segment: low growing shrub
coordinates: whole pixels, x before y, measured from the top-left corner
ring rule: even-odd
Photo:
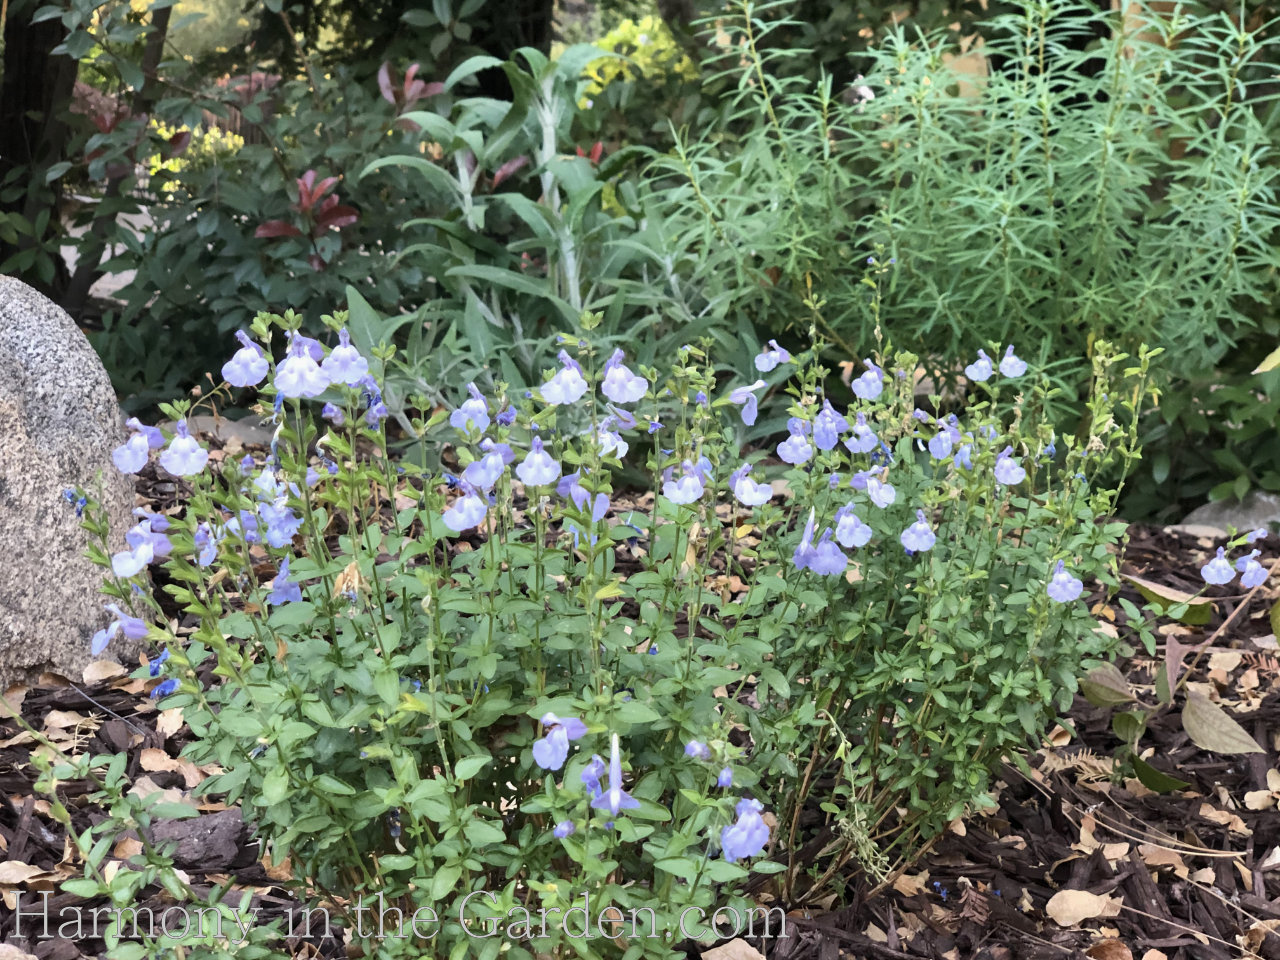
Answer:
[[[268,460],[223,458],[219,470],[185,425],[189,401],[166,408],[178,426],[171,437],[140,425],[115,455],[122,470],[139,471],[151,459],[192,486],[186,506],[171,516],[143,515],[111,558],[115,622],[94,640],[100,652],[116,633],[145,634],[163,649],[145,667],[165,708],[179,707],[196,736],[187,757],[220,768],[199,790],[241,806],[275,864],[289,863],[299,896],[327,907],[377,955],[599,956],[601,937],[618,937],[628,957],[673,955],[684,938],[715,938],[706,925],[720,907],[720,935],[754,908],[745,893],[753,875],[786,908],[817,899],[852,870],[866,887],[885,883],[953,818],[987,804],[991,770],[1040,738],[1070,704],[1079,674],[1111,649],[1081,598],[1085,578],[1113,586],[1124,524],[1107,520],[1118,491],[1094,485],[1107,463],[1136,459],[1132,407],[1143,399],[1151,354],[1133,361],[1098,344],[1088,438],[1056,438],[1043,417],[1045,382],[1008,348],[970,363],[971,404],[958,415],[918,409],[916,357],[866,360],[846,414],[824,398],[820,343],[796,358],[771,341],[736,382],[716,381],[703,345],[684,345],[661,367],[637,366],[595,334],[600,318],[588,316],[535,391],[469,389],[456,407],[433,414],[455,430],[456,472],[427,473],[387,458],[378,378],[391,350],[359,354],[336,315],[332,350],[299,333],[297,317],[259,316],[222,373],[235,387],[261,385],[276,432]],[[78,893],[121,898],[145,881],[125,870],[109,885],[98,868],[119,818],[78,838],[90,870]],[[190,636],[178,637],[145,584],[150,563],[164,569],[166,601],[199,621]],[[788,417],[785,440],[766,450],[743,447],[743,430],[773,409]],[[424,922],[402,939],[373,936],[370,916],[394,909]],[[639,496],[616,485],[625,459],[642,460],[653,487]],[[557,921],[587,897],[592,907],[588,938]]]

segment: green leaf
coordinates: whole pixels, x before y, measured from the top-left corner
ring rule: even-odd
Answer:
[[[1174,618],[1187,625],[1203,625],[1209,621],[1214,603],[1207,597],[1197,596],[1137,577],[1123,574],[1122,579],[1132,583],[1147,600],[1156,605],[1161,613],[1169,613],[1174,607],[1179,608],[1180,615]],[[1181,611],[1182,604],[1187,606],[1185,612]]]
[[[1187,694],[1187,702],[1182,712],[1183,728],[1194,743],[1203,749],[1222,754],[1265,753],[1248,732],[1231,718],[1219,707],[1202,694],[1192,691]]]
[[[461,758],[455,766],[455,776],[461,783],[471,779],[482,769],[491,762],[492,757],[471,755]]]
[[[288,793],[289,787],[289,782],[286,769],[282,767],[276,767],[265,776],[262,789],[262,799],[265,804],[273,806],[283,802]]]
[[[1144,786],[1158,793],[1167,793],[1190,786],[1188,782],[1182,781],[1155,768],[1137,756],[1131,757],[1137,778]]]
[[[90,879],[80,878],[64,881],[61,886],[64,892],[86,899],[94,898],[103,890],[97,881]]]
[[[1133,747],[1146,728],[1146,713],[1141,710],[1133,710],[1116,713],[1112,719],[1112,729],[1116,736],[1125,744]]]
[[[45,174],[45,182],[49,183],[63,176],[72,166],[71,162],[67,161],[61,161],[50,166]]]
[[[1136,700],[1130,691],[1127,679],[1114,665],[1108,663],[1093,669],[1081,681],[1081,690],[1086,699],[1095,706],[1107,707]]]
[[[329,774],[321,774],[315,781],[315,786],[318,792],[344,796],[351,796],[357,793],[356,789],[336,777]]]
[[[496,67],[502,67],[503,61],[495,57],[487,55],[477,55],[467,59],[460,64],[449,74],[444,83],[445,91],[450,90],[457,84],[463,80],[473,76],[480,71]]]

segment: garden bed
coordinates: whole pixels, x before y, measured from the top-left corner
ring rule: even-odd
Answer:
[[[1149,761],[1190,784],[1162,796],[1113,771],[1110,713],[1077,697],[1069,718],[1079,736],[1061,730],[1030,759],[1029,775],[1007,766],[1000,777],[996,810],[955,824],[928,853],[879,896],[863,901],[862,879],[850,871],[843,906],[832,896],[819,906],[789,911],[790,937],[756,944],[771,958],[888,957],[1064,957],[1086,951],[1099,960],[1235,957],[1250,949],[1261,957],[1280,957],[1280,907],[1280,779],[1280,659],[1268,620],[1270,601],[1264,589],[1238,614],[1239,595],[1217,597],[1211,622],[1186,634],[1166,628],[1187,644],[1205,641],[1229,618],[1228,626],[1196,662],[1190,689],[1211,690],[1268,752],[1227,759],[1198,749],[1169,715],[1154,720],[1138,745]],[[21,708],[26,721],[71,752],[127,753],[127,776],[135,792],[164,791],[177,802],[208,773],[178,757],[190,734],[177,711],[159,711],[146,696],[147,683],[101,664],[83,684],[53,678],[25,693]],[[48,799],[33,793],[32,740],[10,719],[0,726],[0,832],[8,851],[3,885],[6,908],[0,939],[46,960],[96,956],[104,949],[100,938],[18,940],[13,906],[42,911],[41,892],[48,891],[52,934],[62,908],[88,912],[95,905],[56,890],[59,881],[81,875],[64,832],[50,816]],[[199,819],[170,821],[158,834],[178,842],[176,860],[197,889],[221,882],[251,893],[262,924],[301,906],[287,888],[288,866],[264,863],[237,810],[202,797]],[[1208,542],[1172,529],[1135,528],[1125,569],[1151,580],[1178,587],[1192,556],[1207,555]],[[58,790],[79,831],[102,818],[100,811],[77,801],[88,785],[64,782]],[[1150,701],[1155,661],[1140,654],[1120,664],[1138,694]],[[295,940],[294,956],[341,956],[346,948],[338,939]],[[172,902],[156,887],[139,902],[158,914]],[[123,840],[107,862],[137,854],[137,844]],[[1099,603],[1093,608],[1101,623],[1113,623],[1118,611]],[[762,902],[770,902],[767,884],[756,891]],[[706,950],[689,942],[690,957]],[[40,919],[24,918],[26,933]]]

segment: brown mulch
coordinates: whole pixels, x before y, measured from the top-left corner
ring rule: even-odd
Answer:
[[[1060,729],[1030,760],[1030,774],[1008,767],[1001,772],[994,810],[957,823],[887,891],[865,902],[790,911],[787,937],[755,944],[773,960],[836,960],[841,957],[1009,960],[1090,956],[1098,960],[1221,960],[1244,956],[1280,960],[1280,773],[1280,734],[1280,657],[1268,618],[1280,574],[1248,599],[1234,587],[1215,589],[1212,618],[1202,627],[1165,624],[1155,659],[1140,648],[1120,666],[1142,701],[1153,705],[1156,670],[1170,639],[1188,649],[1183,668],[1194,666],[1188,685],[1219,703],[1254,737],[1264,753],[1224,756],[1201,750],[1185,734],[1175,712],[1158,715],[1138,744],[1148,763],[1190,784],[1166,794],[1152,793],[1115,764],[1111,712],[1077,697],[1069,718],[1076,736]],[[174,711],[159,711],[145,694],[153,683],[105,671],[95,682],[69,683],[57,677],[27,691],[20,705],[24,719],[73,754],[126,753],[126,778],[136,791],[171,790],[176,800],[207,774],[179,757],[191,734]],[[57,885],[81,874],[78,859],[43,795],[34,792],[33,741],[11,718],[0,721],[0,896],[0,958],[6,943],[46,960],[101,956],[102,939],[25,939],[16,935],[14,907],[20,894],[24,911],[36,910],[45,891],[51,919],[63,908],[92,906]],[[153,838],[174,841],[174,859],[198,891],[229,881],[252,894],[260,925],[300,905],[285,884],[287,874],[267,864],[237,810],[205,797],[198,818],[160,822]],[[1168,528],[1134,528],[1125,571],[1191,593],[1199,589],[1198,569],[1217,543]],[[57,793],[80,832],[106,817],[84,797],[92,788],[84,782],[62,782]],[[299,937],[289,943],[293,956],[341,956],[340,941]],[[158,509],[181,500],[183,490],[151,475],[139,484]],[[1099,621],[1125,632],[1123,612],[1096,593],[1093,610]],[[173,902],[156,887],[145,889],[137,904],[161,911]],[[120,861],[138,852],[137,840],[125,838],[111,854]],[[1064,917],[1057,908],[1082,904],[1083,919]],[[1139,592],[1126,585],[1120,594],[1141,606]]]

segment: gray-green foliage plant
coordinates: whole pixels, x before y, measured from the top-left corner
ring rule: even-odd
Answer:
[[[658,205],[700,239],[690,284],[724,292],[719,309],[781,332],[805,316],[801,301],[811,293],[825,301],[830,336],[852,360],[874,342],[871,304],[860,287],[861,262],[871,255],[896,259],[897,269],[883,289],[878,316],[893,343],[918,353],[934,374],[951,382],[959,369],[949,363],[989,341],[1016,340],[1073,388],[1087,377],[1086,357],[1097,338],[1166,346],[1162,369],[1171,376],[1209,370],[1253,324],[1253,312],[1275,292],[1277,207],[1272,143],[1278,128],[1275,37],[1261,24],[1238,25],[1224,15],[1152,14],[1130,16],[1073,2],[1028,2],[983,22],[982,44],[945,28],[922,34],[905,22],[859,60],[864,78],[847,88],[785,75],[786,59],[805,52],[764,48],[769,33],[785,24],[788,5],[743,2],[720,24],[733,37],[722,64],[741,90],[728,127],[747,134],[686,130],[674,155],[655,158],[656,169],[670,178]],[[984,58],[981,77],[955,69],[964,52]]]
[[[431,419],[449,423],[461,471],[425,471],[388,457],[380,377],[393,351],[385,344],[362,356],[339,315],[327,320],[338,335],[331,349],[298,333],[298,317],[260,315],[223,371],[230,382],[275,396],[270,457],[223,460],[218,470],[185,426],[190,400],[165,408],[178,423],[171,437],[140,426],[115,456],[121,470],[142,470],[152,457],[193,486],[185,507],[169,516],[143,515],[115,553],[109,539],[94,555],[112,569],[113,624],[93,639],[100,652],[120,630],[163,646],[148,669],[163,707],[180,707],[195,736],[188,759],[220,768],[198,790],[241,806],[274,863],[289,862],[299,896],[324,903],[377,956],[422,955],[424,936],[371,937],[370,904],[423,918],[434,955],[595,956],[599,946],[554,924],[530,941],[527,912],[570,909],[582,897],[654,920],[627,940],[627,956],[674,956],[685,936],[714,939],[704,923],[720,905],[746,911],[750,875],[774,875],[777,899],[789,907],[820,899],[852,873],[865,888],[883,883],[953,818],[987,803],[992,769],[1040,739],[1069,706],[1081,671],[1111,651],[1081,596],[1086,576],[1113,587],[1124,524],[1108,520],[1118,491],[1100,482],[1108,462],[1137,458],[1133,405],[1144,396],[1151,355],[1132,359],[1098,344],[1088,439],[1057,438],[1043,417],[1049,384],[1012,355],[976,387],[963,416],[933,416],[918,408],[916,357],[869,358],[845,414],[826,395],[821,343],[795,357],[771,342],[733,384],[717,379],[708,341],[684,345],[658,365],[638,364],[594,335],[603,320],[589,316],[533,390],[468,388]],[[166,602],[194,618],[195,631],[180,639],[145,583],[149,564],[164,571]],[[758,417],[784,416],[789,436],[768,459],[745,439]],[[651,491],[627,497],[617,481],[624,458],[642,463]],[[116,897],[96,857],[77,894]],[[131,824],[115,818],[78,842],[92,848]]]

